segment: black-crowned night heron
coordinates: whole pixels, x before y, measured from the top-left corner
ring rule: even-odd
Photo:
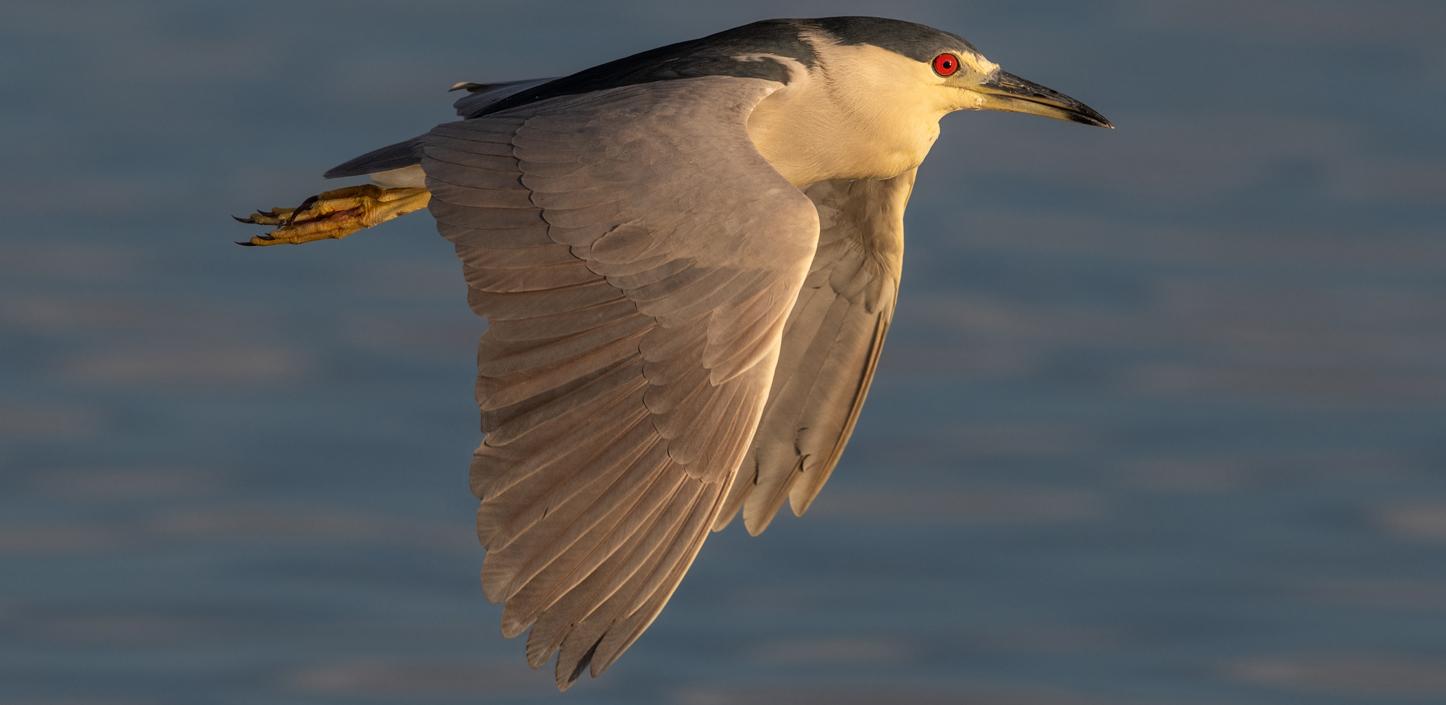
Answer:
[[[749,533],[761,534],[786,499],[799,516],[809,508],[839,459],[866,396],[896,301],[903,246],[903,214],[919,166],[938,136],[941,117],[959,110],[1009,110],[1110,128],[1107,119],[1076,100],[1005,72],[957,35],[894,19],[845,17],[764,21],[625,58],[562,78],[455,86],[469,92],[455,104],[462,119],[334,167],[327,177],[371,176],[376,183],[323,193],[295,208],[257,212],[245,221],[279,227],[244,244],[270,245],[338,238],[427,206],[462,261],[471,307],[490,322],[479,347],[477,395],[485,438],[471,462],[471,487],[481,500],[476,529],[487,552],[481,579],[488,599],[504,603],[502,630],[509,638],[531,628],[525,654],[535,668],[557,651],[556,680],[565,689],[589,666],[594,677],[606,669],[648,628],[675,590],[709,533],[741,513]]]

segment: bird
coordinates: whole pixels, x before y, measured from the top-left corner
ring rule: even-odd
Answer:
[[[508,639],[526,633],[526,661],[536,669],[555,657],[555,684],[564,691],[586,671],[597,678],[657,619],[710,534],[740,517],[749,534],[762,534],[786,501],[802,517],[837,466],[867,395],[895,309],[902,268],[904,215],[919,167],[939,136],[941,118],[956,111],[1005,111],[1113,129],[1111,121],[1078,100],[1004,71],[963,37],[914,22],[874,17],[764,20],[622,58],[563,77],[455,85],[458,119],[335,166],[324,177],[370,177],[370,182],[317,194],[294,208],[271,208],[238,220],[275,228],[239,244],[262,247],[337,239],[426,208],[460,259],[470,308],[489,323],[478,344],[475,393],[484,435],[470,462],[470,485],[479,502],[475,529],[485,552],[480,581],[487,600],[502,604],[501,628]]]

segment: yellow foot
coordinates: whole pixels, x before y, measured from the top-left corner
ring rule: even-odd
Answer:
[[[249,241],[237,243],[246,246],[264,246],[284,244],[298,244],[327,239],[338,239],[426,207],[430,199],[430,192],[423,188],[384,188],[374,185],[362,185],[326,192],[309,198],[296,208],[277,208],[256,212],[245,218],[235,218],[242,223],[279,226],[271,232],[251,237]]]

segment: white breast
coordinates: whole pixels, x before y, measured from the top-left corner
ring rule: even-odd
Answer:
[[[919,166],[939,135],[938,121],[950,108],[939,103],[939,90],[918,72],[929,69],[921,63],[871,45],[820,45],[820,64],[793,79],[788,86],[763,100],[750,117],[747,131],[762,155],[793,184],[801,188],[822,181],[837,179],[890,179]]]

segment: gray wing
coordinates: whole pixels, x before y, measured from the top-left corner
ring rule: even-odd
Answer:
[[[782,84],[756,79],[709,77],[635,85],[547,101],[438,127],[420,141],[433,214],[464,264],[470,304],[491,322],[479,345],[477,395],[486,436],[471,465],[472,487],[481,500],[476,526],[487,553],[481,578],[488,599],[505,603],[501,626],[510,637],[530,628],[526,657],[536,667],[558,650],[557,681],[564,689],[590,664],[594,676],[606,669],[651,623],[676,588],[707,535],[756,428],[774,374],[783,328],[818,244],[818,214],[811,201],[767,165],[746,136],[745,120],[755,104]]]
[[[809,276],[788,319],[780,358],[762,422],[715,528],[724,529],[741,507],[748,532],[762,534],[787,498],[795,514],[801,516],[811,505],[838,462],[853,429],[868,390],[894,310],[901,273],[903,248],[903,214],[916,177],[914,170],[890,180],[833,181],[817,184],[806,191],[820,213],[821,235]]]

